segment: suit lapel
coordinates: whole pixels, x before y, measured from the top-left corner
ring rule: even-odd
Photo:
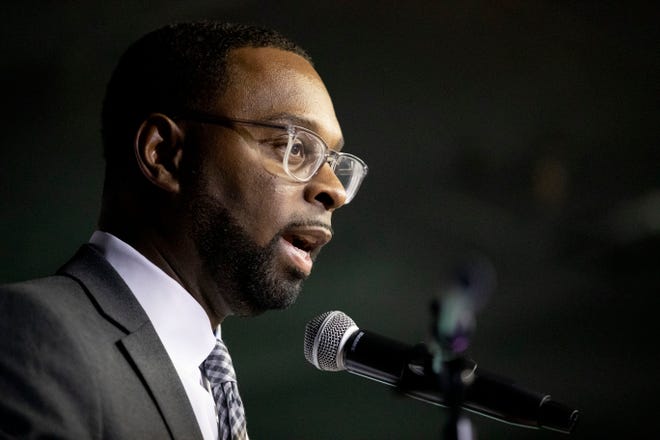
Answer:
[[[91,245],[83,245],[73,259],[57,272],[74,278],[82,284],[103,315],[127,334],[119,343],[137,374],[142,377],[174,439],[202,439],[200,429],[184,388],[170,359],[149,319],[128,287],[104,258]]]
[[[125,332],[132,332],[148,321],[148,317],[128,287],[118,274],[101,254],[91,245],[83,245],[72,259],[57,272],[72,277],[82,284],[91,299],[103,315]]]
[[[131,358],[151,392],[174,439],[189,439],[194,432],[201,440],[201,434],[193,411],[178,376],[153,327],[150,323],[146,324],[124,338],[119,344],[125,348],[127,355]]]

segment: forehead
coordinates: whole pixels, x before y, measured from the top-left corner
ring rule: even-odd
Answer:
[[[228,82],[225,91],[217,104],[217,111],[226,116],[235,118],[289,122],[304,126],[318,132],[331,147],[341,141],[341,131],[336,117],[331,99],[319,75],[307,60],[292,52],[274,48],[239,48],[231,51],[228,56]]]

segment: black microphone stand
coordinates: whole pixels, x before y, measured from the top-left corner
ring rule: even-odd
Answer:
[[[434,325],[432,334],[435,342],[431,345],[432,359],[432,368],[441,387],[444,391],[444,402],[448,416],[443,431],[442,440],[477,440],[473,432],[471,420],[462,412],[462,405],[464,401],[465,388],[469,379],[468,371],[464,370],[464,361],[462,355],[464,350],[460,349],[463,343],[467,343],[467,334],[456,334],[448,337],[442,333],[442,304],[435,300],[431,306]]]
[[[476,311],[490,294],[494,286],[495,275],[492,267],[487,260],[479,259],[459,269],[456,282],[440,300],[434,300],[431,305],[432,323],[430,348],[432,356],[432,369],[444,392],[445,404],[449,414],[443,430],[443,440],[476,440],[471,421],[462,410],[466,389],[473,381],[474,364],[465,360],[465,355],[476,326]]]

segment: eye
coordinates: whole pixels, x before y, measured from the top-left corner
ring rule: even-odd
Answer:
[[[304,157],[304,153],[305,149],[303,144],[300,140],[296,139],[295,139],[291,147],[290,152],[290,157]]]
[[[288,137],[275,137],[264,140],[260,142],[263,146],[269,146],[268,150],[272,155],[280,160],[284,157],[289,141]]]
[[[302,163],[304,160],[306,155],[305,152],[305,145],[300,139],[296,138],[292,142],[289,152],[288,161],[290,165],[296,165]]]

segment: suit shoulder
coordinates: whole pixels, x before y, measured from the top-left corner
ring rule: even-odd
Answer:
[[[18,325],[17,320],[37,320],[48,321],[52,319],[58,321],[63,317],[85,310],[84,304],[89,304],[89,300],[82,285],[70,277],[59,275],[19,282],[0,286],[0,313],[5,322],[14,326]]]
[[[46,277],[23,281],[8,284],[0,285],[0,294],[12,294],[37,295],[48,292],[57,291],[65,291],[75,289],[81,290],[81,286],[76,281],[69,277],[61,275],[55,275]]]
[[[3,397],[0,401],[0,432],[13,433],[12,438],[39,437],[38,433],[46,433],[53,438],[99,438],[100,426],[97,417],[100,405],[93,365],[90,360],[88,346],[82,343],[85,334],[77,324],[77,315],[85,312],[83,287],[77,281],[65,276],[53,276],[0,286],[0,393]]]
[[[61,302],[67,297],[77,297],[84,296],[84,289],[79,282],[70,277],[63,275],[55,275],[51,276],[8,284],[0,285],[0,303],[10,298],[21,298],[27,301],[31,300],[48,302],[54,300]]]

